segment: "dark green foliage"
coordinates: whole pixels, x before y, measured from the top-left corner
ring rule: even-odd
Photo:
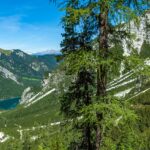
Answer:
[[[132,106],[135,110],[139,118],[138,117],[138,121],[136,127],[136,131],[139,135],[139,139],[141,144],[140,143],[140,147],[139,149],[145,150],[149,150],[150,148],[149,142],[150,138],[150,129],[149,131],[150,123],[150,118],[149,120],[150,116],[150,89],[148,90],[147,90],[139,95],[131,99],[131,101],[133,104]]]
[[[108,76],[108,80],[111,81],[115,78],[119,76],[120,74],[121,63],[123,59],[123,47],[119,44],[115,44],[115,46],[111,48],[110,48],[109,52],[110,50],[110,56],[109,56],[112,61],[113,65],[111,65],[111,67],[109,71],[111,71],[109,72],[113,74],[110,76]]]
[[[65,33],[62,34],[63,39],[64,38],[61,44],[62,50],[63,53],[66,54],[71,51],[75,51],[78,47],[77,48],[78,44],[78,35],[75,28],[76,22],[75,22],[72,20],[70,19],[74,16],[73,12],[70,11],[70,8],[73,8],[74,9],[78,7],[78,0],[69,0],[66,5],[67,9],[66,8],[66,13],[62,20],[64,31],[65,29]]]
[[[145,41],[144,42],[141,49],[140,56],[143,58],[150,58],[150,44]]]
[[[70,87],[69,86],[68,92],[65,93],[61,102],[61,110],[67,117],[72,118],[82,115],[80,113],[80,111],[83,107],[88,105],[91,104],[92,86],[94,85],[93,81],[93,77],[91,72],[89,71],[84,70],[86,69],[81,69],[78,74],[77,77]]]
[[[107,83],[115,77],[119,75],[119,68],[117,71],[116,67],[120,67],[120,65],[124,60],[122,48],[118,42],[124,38],[130,37],[128,31],[121,31],[122,29],[118,27],[116,32],[117,38],[115,36],[113,40],[114,32],[114,21],[116,26],[122,22],[122,21],[128,23],[139,15],[139,10],[143,11],[144,10],[142,6],[143,1],[118,1],[114,2],[113,0],[108,2],[108,1],[103,0],[101,1],[85,1],[87,2],[79,1],[67,1],[65,7],[66,15],[63,19],[64,23],[64,29],[67,29],[68,25],[72,30],[66,30],[66,35],[62,45],[64,54],[67,50],[67,54],[71,54],[66,58],[66,66],[67,74],[70,70],[70,74],[74,73],[76,76],[75,80],[68,90],[64,95],[61,102],[61,110],[68,118],[72,119],[76,119],[81,116],[84,118],[84,114],[80,113],[82,109],[87,108],[92,105],[97,106],[90,110],[86,112],[87,117],[91,113],[90,119],[95,119],[95,122],[91,124],[87,119],[83,124],[79,121],[75,122],[74,128],[79,132],[84,130],[83,127],[85,125],[86,134],[82,134],[83,143],[82,142],[72,142],[70,146],[73,149],[94,149],[99,150],[102,146],[103,140],[105,137],[107,141],[107,135],[103,134],[103,126],[107,126],[107,119],[114,113],[114,117],[118,117],[118,114],[113,112],[108,111],[109,116],[107,116],[107,104],[112,110],[115,104],[115,108],[119,110],[118,106],[123,107],[123,103],[119,100],[118,103],[113,102],[113,98],[107,99]],[[124,122],[126,127],[122,129],[122,133],[119,137],[120,143],[117,148],[109,148],[110,149],[132,149],[135,147],[130,143],[133,143],[130,127],[127,127],[126,124],[129,120],[129,126],[131,122],[130,119],[132,118],[127,118],[122,116]],[[95,57],[91,56],[93,60],[92,64],[94,64],[91,68],[87,65],[89,61],[88,57],[83,57],[82,60],[79,54],[83,55],[89,51],[93,51],[93,47],[91,46],[93,35],[97,38],[98,42],[98,46],[95,50]],[[83,79],[84,75],[86,78],[86,73],[88,69],[94,71],[93,81],[89,85],[96,82],[96,92],[93,85],[91,89],[95,92],[89,93],[87,84],[89,83]],[[137,62],[138,58],[133,57],[137,55],[133,52],[131,57],[126,57],[125,61],[129,68],[130,71],[132,67],[138,66]],[[128,115],[132,114],[131,113],[128,105],[124,112]],[[90,100],[88,104],[86,104],[86,100],[89,99],[87,95],[91,95]],[[95,137],[95,141],[93,142],[91,138],[91,133],[93,133],[93,137]],[[94,143],[95,147],[88,148],[92,142]],[[89,143],[86,141],[84,146],[84,139],[89,140]],[[71,39],[72,39],[72,43],[70,42],[64,42]],[[110,49],[111,44],[116,45]],[[111,133],[109,136],[110,140],[112,140]],[[78,40],[74,42],[74,36]],[[91,115],[93,111],[95,111],[94,116]],[[129,135],[125,135],[126,132],[129,132]],[[116,141],[112,141],[112,146]],[[85,71],[83,73],[82,70],[84,67]],[[94,127],[97,131],[93,132]],[[128,119],[124,121],[124,117]],[[108,148],[108,144],[107,142],[106,148]],[[103,111],[103,106],[106,107]],[[119,32],[123,33],[121,36]],[[130,45],[128,46],[131,48],[133,47]],[[121,109],[120,113],[124,111]],[[71,49],[67,49],[68,46]],[[82,72],[83,75],[79,74]],[[94,32],[97,30],[97,33]],[[89,130],[89,133],[86,132]],[[112,36],[111,38],[108,36]]]
[[[65,93],[62,98],[61,103],[61,112],[63,112],[68,119],[73,119],[80,118],[83,114],[79,111],[81,110],[86,106],[90,105],[92,102],[92,95],[93,91],[92,87],[94,86],[92,72],[88,71],[84,69],[81,69],[77,75],[77,77],[70,87],[69,86],[68,92]],[[81,123],[76,122],[76,123],[73,127],[73,129],[77,130],[77,132],[81,132],[81,138],[79,143],[74,142],[72,141],[70,145],[70,149],[75,149],[75,147],[79,149],[92,149],[91,136],[91,128],[90,124],[86,123]]]

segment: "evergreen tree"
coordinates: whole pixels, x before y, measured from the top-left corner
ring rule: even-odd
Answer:
[[[107,94],[106,87],[107,89],[108,77],[108,72],[110,68],[108,61],[109,53],[109,35],[111,34],[110,30],[111,26],[110,27],[111,23],[113,26],[114,22],[112,21],[117,21],[117,24],[114,25],[120,24],[123,20],[125,22],[129,22],[134,19],[138,14],[139,16],[139,11],[143,11],[143,7],[148,5],[146,5],[145,1],[129,0],[125,0],[119,1],[121,0],[116,1],[112,0],[103,0],[99,1],[93,1],[92,5],[90,9],[90,10],[97,9],[97,17],[98,23],[96,24],[98,29],[99,29],[99,38],[98,36],[99,48],[97,54],[98,60],[100,60],[98,65],[97,68],[97,100],[101,99],[103,103],[104,102],[107,103],[107,97],[106,99]],[[96,138],[96,149],[99,150],[102,139],[102,135],[101,126],[97,125]],[[103,114],[97,112],[97,117],[100,122],[103,118]]]
[[[77,49],[78,41],[78,35],[76,31],[76,25],[78,21],[71,18],[75,17],[74,16],[73,12],[69,9],[76,9],[78,6],[78,0],[70,0],[66,2],[66,13],[64,17],[62,18],[62,22],[65,33],[62,34],[63,39],[64,38],[62,42],[61,41],[62,52],[65,54],[69,53],[67,52],[75,51]]]
[[[115,35],[120,40],[124,39],[128,36],[131,37],[129,32],[131,20],[135,20],[144,10],[148,8],[148,3],[144,0],[139,1],[135,0],[88,0],[84,1],[80,0],[78,3],[78,7],[74,7],[67,5],[66,12],[69,10],[70,15],[66,17],[65,22],[70,22],[70,26],[66,24],[65,31],[68,33],[68,26],[71,27],[69,34],[63,34],[67,42],[63,42],[64,51],[65,53],[65,47],[69,47],[68,55],[70,56],[65,59],[69,60],[72,66],[67,62],[66,64],[69,66],[69,70],[76,70],[77,77],[73,84],[65,95],[62,101],[61,109],[68,117],[72,118],[76,118],[82,116],[88,116],[89,118],[91,112],[94,112],[89,108],[95,109],[96,118],[94,123],[93,121],[91,126],[89,126],[90,132],[95,133],[93,129],[96,124],[96,134],[92,136],[97,140],[93,142],[91,138],[89,138],[90,142],[89,143],[94,143],[95,145],[94,149],[98,150],[103,148],[104,140],[106,136],[104,133],[104,127],[107,123],[105,122],[109,117],[114,115],[114,119],[118,115],[123,115],[123,108],[121,109],[119,114],[116,113],[117,110],[113,109],[114,105],[119,109],[118,106],[121,106],[122,102],[118,103],[113,98],[109,98],[107,93],[108,75],[113,65],[115,60],[111,56],[110,46],[116,44],[116,37],[112,36]],[[96,86],[96,102],[94,99],[95,96],[94,93],[86,92],[85,88],[83,91],[83,87],[88,87],[88,85],[92,85],[94,82],[94,77],[92,82],[88,82],[90,76],[86,79],[86,75],[90,63],[92,63],[92,70],[90,67],[90,72],[96,69]],[[92,38],[97,37],[98,43],[98,47],[96,50],[96,58],[95,55],[95,51],[90,54],[86,52],[92,50]],[[74,37],[76,37],[76,42],[71,42],[67,41],[70,40],[70,34]],[[87,93],[90,94],[90,104],[86,105],[87,98]],[[77,37],[73,32],[76,26],[76,31],[82,29],[83,29],[83,32],[77,32]],[[123,22],[130,25],[126,27],[124,31],[122,23]],[[79,24],[82,23],[82,18],[86,18],[86,17],[91,19],[84,19],[82,28]],[[83,124],[86,123],[91,125],[91,122],[86,120]],[[85,139],[89,136],[85,133],[84,137]],[[123,150],[125,145],[118,148]],[[82,149],[87,149],[87,147],[83,145]],[[72,56],[72,50],[76,52]],[[81,56],[78,55],[83,55],[83,59],[81,61]],[[126,109],[127,113],[131,112],[127,109]],[[74,58],[80,60],[78,61],[74,60]],[[86,23],[91,20],[90,24]],[[127,119],[123,124],[127,123]],[[93,63],[91,60],[94,58]],[[110,109],[107,109],[109,105]],[[94,32],[97,30],[97,33]],[[96,65],[94,64],[96,61]],[[106,114],[110,114],[107,116]],[[129,147],[126,149],[130,149]],[[94,120],[91,118],[92,121]],[[91,56],[91,58],[88,57]],[[112,114],[109,113],[112,112]],[[80,147],[77,148],[80,149]]]
[[[68,92],[64,94],[63,98],[61,102],[61,111],[69,118],[75,118],[75,119],[82,116],[80,112],[80,110],[85,106],[89,106],[92,102],[92,88],[90,87],[94,86],[94,80],[93,71],[89,68],[84,67],[86,66],[80,66],[77,72],[76,78],[75,80],[69,88]],[[80,28],[77,34],[78,36],[76,42],[70,43],[72,42],[65,43],[68,39],[67,35],[64,40],[64,44],[63,46],[66,44],[65,48],[61,50],[65,53],[67,51],[69,55],[73,52],[77,53],[81,51],[83,52],[87,52],[92,50],[91,42],[93,33],[93,29],[89,24],[92,18],[89,16],[84,16],[84,18],[81,18],[77,25],[76,23],[76,28]],[[80,143],[72,143],[70,148],[73,149],[78,147],[78,149],[85,149],[90,150],[92,149],[91,136],[91,128],[89,123],[85,124],[75,125],[75,129],[80,129],[82,132],[82,139]],[[70,17],[71,24],[73,23],[72,20],[72,16],[68,16]],[[71,11],[75,9],[75,7],[71,7]],[[69,49],[67,50],[64,49],[69,46]],[[71,45],[72,46],[74,47],[72,49]],[[67,15],[67,19],[69,19]],[[71,25],[67,25],[67,27],[69,26]],[[77,21],[79,21],[78,18]],[[79,8],[79,3],[78,6]]]

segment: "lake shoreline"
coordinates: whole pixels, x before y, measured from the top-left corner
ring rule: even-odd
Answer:
[[[7,98],[8,97],[1,99],[0,100],[0,101],[4,101],[10,99],[20,98],[21,100],[21,96],[15,96],[17,97],[13,97]]]

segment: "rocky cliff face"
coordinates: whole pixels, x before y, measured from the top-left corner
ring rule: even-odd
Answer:
[[[1,76],[7,79],[10,79],[18,84],[22,84],[20,83],[19,82],[16,75],[11,72],[5,68],[0,66],[0,72]]]
[[[42,99],[46,96],[47,96],[52,93],[55,92],[57,92],[58,95],[63,91],[67,90],[68,86],[73,79],[73,76],[66,76],[64,72],[58,69],[57,69],[51,73],[49,73],[48,77],[42,81],[42,85],[41,89],[40,89],[36,91],[33,88],[29,87],[26,89],[24,91],[22,95],[20,103],[23,104],[25,104],[25,106],[29,106],[34,103]]]
[[[32,90],[31,87],[29,87],[25,89],[22,94],[20,104],[23,104],[27,102],[27,100],[31,99],[35,94]]]
[[[150,11],[147,11],[143,16],[139,17],[139,21],[140,22],[136,23],[133,21],[132,21],[129,23],[130,29],[131,34],[135,36],[134,37],[132,40],[132,46],[138,53],[139,55],[141,52],[143,44],[147,43],[148,44],[150,45]],[[132,50],[128,47],[128,41],[131,41],[131,39],[126,39],[122,41],[122,43],[124,51],[124,56],[129,56]]]

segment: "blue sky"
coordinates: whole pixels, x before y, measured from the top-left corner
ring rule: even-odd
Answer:
[[[64,31],[62,30],[60,21],[62,14],[56,6],[55,4],[49,3],[49,0],[2,0],[0,6],[0,48],[9,49],[21,49],[29,53],[39,52],[42,51],[54,49],[55,50],[59,50],[60,48],[60,43],[62,39],[61,34]]]

